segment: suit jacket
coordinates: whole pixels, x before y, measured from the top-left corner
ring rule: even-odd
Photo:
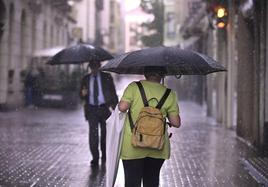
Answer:
[[[115,87],[112,76],[108,73],[100,72],[101,84],[104,97],[105,101],[105,105],[107,106],[107,110],[111,106],[114,110],[118,102],[118,97],[116,93]],[[80,92],[80,97],[84,103],[85,115],[86,119],[88,120],[92,111],[89,105],[89,97],[90,91],[89,92],[90,75],[92,74],[88,74],[84,76],[81,83]],[[87,95],[83,96],[82,95],[82,89],[85,88],[87,89]]]

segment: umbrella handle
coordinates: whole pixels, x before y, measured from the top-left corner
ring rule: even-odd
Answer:
[[[166,123],[169,127],[173,127],[172,126],[170,122],[166,122]]]
[[[180,79],[182,76],[183,75],[175,75],[175,78]]]
[[[170,122],[166,122],[166,123],[171,129],[172,126]],[[169,140],[172,136],[172,133],[168,133]]]

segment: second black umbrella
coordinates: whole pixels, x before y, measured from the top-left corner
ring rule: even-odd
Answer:
[[[48,62],[48,64],[52,65],[65,64],[80,64],[85,62],[98,61],[100,62],[103,61],[112,59],[113,57],[109,52],[102,48],[87,44],[76,44],[78,45],[71,46],[62,50],[53,56]]]

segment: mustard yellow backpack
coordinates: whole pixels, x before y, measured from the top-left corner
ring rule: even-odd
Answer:
[[[144,106],[140,111],[137,119],[134,125],[131,115],[129,110],[128,114],[131,128],[132,132],[131,142],[134,147],[147,148],[155,149],[160,150],[163,148],[165,138],[166,122],[165,118],[160,110],[171,91],[170,89],[166,89],[165,93],[164,94],[158,103],[156,107],[150,106],[149,105],[147,100],[146,97],[144,89],[141,83],[140,82],[136,82],[137,86],[138,85],[143,102]],[[152,98],[149,100],[154,99],[158,100],[156,98]]]

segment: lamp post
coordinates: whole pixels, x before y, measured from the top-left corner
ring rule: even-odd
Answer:
[[[94,44],[97,46],[101,46],[103,44],[103,40],[101,30],[101,12],[103,9],[103,0],[95,0],[95,40]]]

